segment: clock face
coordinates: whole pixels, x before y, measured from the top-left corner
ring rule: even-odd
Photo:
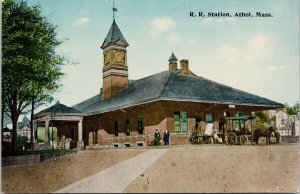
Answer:
[[[109,51],[105,53],[104,54],[104,61],[105,63],[110,62],[111,58],[111,52]]]
[[[114,60],[118,62],[124,62],[124,52],[122,51],[116,51],[114,55]]]

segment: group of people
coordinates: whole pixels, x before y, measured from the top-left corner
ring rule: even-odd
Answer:
[[[161,135],[160,134],[157,128],[154,135],[154,146],[159,146],[160,144]],[[169,141],[170,135],[168,130],[165,130],[164,134],[163,135],[163,140],[165,144],[165,145],[169,145]]]

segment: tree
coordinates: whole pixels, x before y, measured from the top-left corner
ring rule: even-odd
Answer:
[[[270,120],[266,112],[264,111],[260,111],[262,112],[255,112],[255,116],[258,122],[264,123],[268,123],[269,125],[270,121]]]
[[[61,72],[61,68],[64,63],[64,58],[56,54],[55,50],[62,42],[57,39],[56,31],[57,27],[48,22],[46,18],[41,15],[41,8],[38,6],[29,7],[25,1],[4,0],[2,3],[2,86],[2,105],[10,114],[12,121],[13,128],[12,133],[12,150],[14,154],[16,149],[17,123],[20,113],[32,106],[32,115],[36,103],[51,99],[51,94],[60,87],[59,81],[64,74]],[[31,133],[33,136],[33,131],[31,128]]]
[[[286,104],[285,105],[284,111],[289,115],[294,115],[298,114],[299,110],[299,103],[297,103],[293,106],[288,106],[290,105]]]
[[[299,112],[299,104],[297,101],[294,106],[290,106],[287,104],[285,104],[284,110],[288,115],[289,118],[287,119],[289,120],[288,133],[289,135],[289,130],[291,129],[292,136],[296,135],[295,134],[295,122],[293,116],[298,114]],[[290,122],[291,120],[291,124]]]

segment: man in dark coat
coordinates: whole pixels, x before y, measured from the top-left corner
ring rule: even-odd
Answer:
[[[167,129],[164,133],[164,138],[163,136],[165,144],[165,145],[169,145],[169,138],[170,136],[168,131]]]

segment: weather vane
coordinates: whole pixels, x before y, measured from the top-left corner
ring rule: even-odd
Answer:
[[[113,19],[115,19],[115,12],[117,12],[117,8],[115,8],[115,2],[113,0],[113,9],[112,7],[113,13]]]

